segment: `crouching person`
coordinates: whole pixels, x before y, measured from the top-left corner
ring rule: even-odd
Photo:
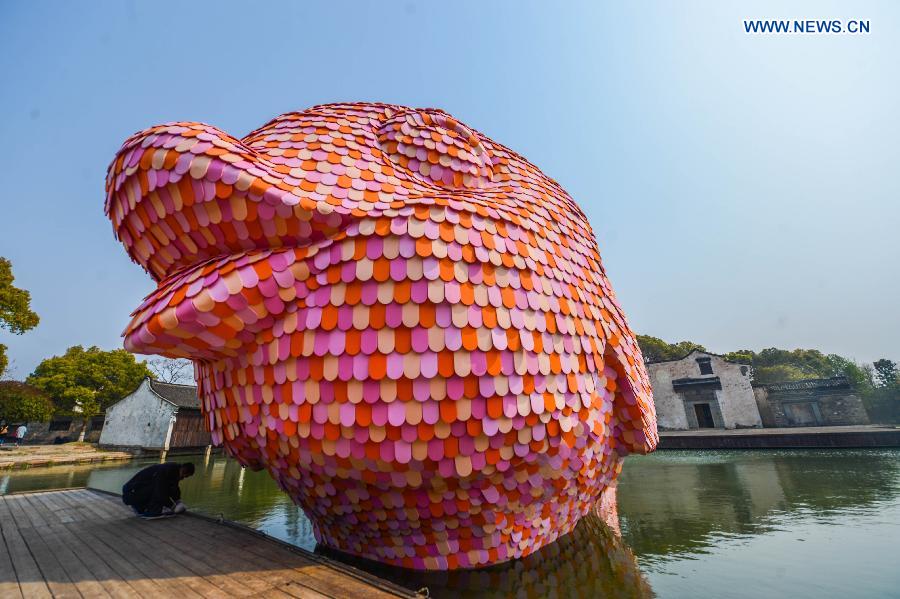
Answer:
[[[181,495],[179,484],[181,480],[194,474],[195,469],[192,463],[176,463],[172,462],[150,466],[139,471],[122,487],[122,501],[134,510],[136,514],[144,518],[154,518],[173,515],[184,512],[186,508],[180,499]]]

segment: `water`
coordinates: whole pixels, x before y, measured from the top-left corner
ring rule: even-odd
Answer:
[[[429,586],[434,596],[539,597],[642,597],[654,594],[660,597],[900,597],[900,560],[896,559],[900,536],[900,450],[664,452],[627,459],[619,487],[619,510],[622,538],[618,538],[595,518],[586,518],[574,533],[527,559],[481,571],[419,575],[366,563],[357,564],[412,587]],[[182,483],[184,499],[192,509],[235,520],[312,551],[316,544],[308,520],[281,493],[266,473],[247,472],[222,456],[205,461],[194,456],[198,474]],[[86,485],[114,491],[145,463],[131,462],[126,465],[43,468],[0,474],[0,493]]]

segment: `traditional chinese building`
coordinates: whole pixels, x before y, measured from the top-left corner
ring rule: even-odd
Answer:
[[[107,409],[102,432],[99,439],[100,444],[105,446],[128,447],[165,451],[177,448],[202,447],[210,444],[210,435],[204,428],[196,386],[163,383],[146,377],[135,391]]]
[[[721,356],[696,349],[682,358],[648,363],[647,367],[651,381],[660,430],[681,430],[711,428],[727,429],[761,427],[762,421],[751,383],[749,366],[730,361]]]
[[[827,426],[869,424],[869,419],[861,399],[856,393],[847,377],[840,376],[823,379],[811,379],[760,385],[755,388],[755,395],[765,427]]]

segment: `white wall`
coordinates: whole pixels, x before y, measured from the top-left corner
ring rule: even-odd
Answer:
[[[163,400],[150,390],[149,382],[146,378],[137,390],[107,409],[104,427],[99,440],[100,445],[107,445],[161,449],[167,448],[173,417],[177,408],[172,404]]]
[[[681,376],[673,376],[674,368],[669,367],[681,363],[675,362],[648,364],[648,370],[651,381],[658,425],[661,429],[680,430],[689,428],[683,400],[672,388],[672,379],[685,378]]]
[[[694,352],[681,360],[647,364],[652,386],[658,421],[660,428],[679,430],[689,428],[682,397],[672,388],[672,380],[686,378],[719,377],[722,389],[715,390],[725,428],[748,427],[761,427],[762,423],[750,381],[749,368],[742,372],[742,365],[729,362],[719,356],[702,352]],[[713,372],[709,375],[701,375],[696,361],[697,357],[709,357]]]

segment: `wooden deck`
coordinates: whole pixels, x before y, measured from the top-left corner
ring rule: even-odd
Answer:
[[[226,598],[240,596],[323,598],[363,597],[367,599],[414,596],[411,592],[362,572],[305,551],[293,549],[250,530],[188,515],[156,520],[139,520],[114,496],[90,490],[80,489],[7,495],[0,497],[0,529],[3,533],[0,548],[0,597],[130,597]]]

